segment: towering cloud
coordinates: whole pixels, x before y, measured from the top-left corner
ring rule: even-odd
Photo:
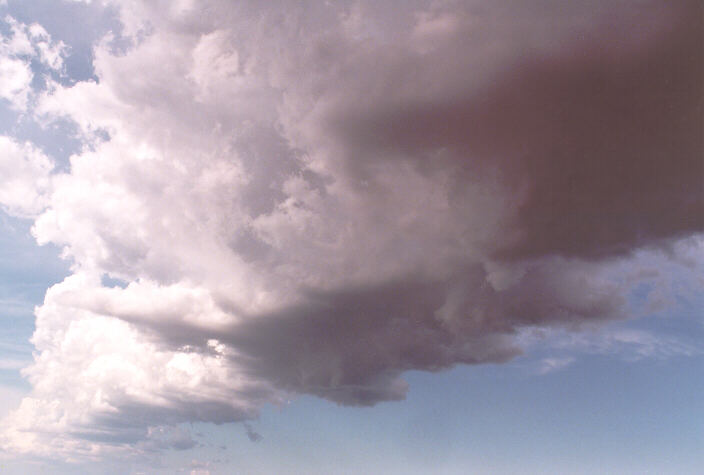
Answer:
[[[51,84],[32,112],[45,121],[64,116],[78,123],[86,145],[65,173],[55,174],[34,231],[39,241],[59,244],[73,264],[73,275],[51,288],[37,314],[35,363],[26,372],[34,391],[4,422],[4,449],[71,458],[193,445],[189,437],[166,427],[188,421],[226,422],[255,418],[259,407],[303,392],[352,406],[403,398],[407,389],[401,373],[413,369],[436,371],[462,363],[504,362],[522,352],[516,334],[530,328],[558,327],[572,330],[627,316],[626,287],[611,276],[639,248],[667,245],[704,230],[702,148],[702,7],[699,1],[659,2],[642,0],[572,4],[555,1],[458,2],[237,2],[207,0],[172,2],[115,1],[124,28],[95,47],[96,80],[66,86]]]

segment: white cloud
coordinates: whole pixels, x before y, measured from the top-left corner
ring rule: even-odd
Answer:
[[[15,109],[24,110],[27,106],[28,97],[31,89],[31,83],[33,75],[28,63],[24,61],[7,57],[0,57],[0,96],[10,102]]]
[[[27,394],[27,390],[23,390],[10,386],[0,386],[0,417],[6,416],[10,411],[16,408]]]
[[[619,354],[628,360],[639,360],[645,358],[654,358],[661,359],[676,356],[693,356],[704,352],[702,345],[671,336],[661,335],[656,335],[648,331],[636,329],[620,329],[596,334],[587,333],[576,335],[566,335],[556,343],[557,347],[577,349],[590,353],[603,354]]]
[[[19,143],[7,136],[0,136],[0,204],[6,212],[19,216],[35,216],[46,207],[51,186],[50,177],[54,164],[45,154],[29,143]]]
[[[252,417],[263,402],[277,402],[270,385],[247,377],[237,369],[237,355],[229,348],[212,339],[202,349],[185,346],[168,349],[121,319],[105,317],[75,305],[75,293],[90,292],[93,283],[81,275],[74,275],[48,291],[45,303],[37,313],[37,331],[32,340],[40,355],[24,373],[34,387],[33,392],[8,419],[8,430],[3,441],[6,448],[22,453],[29,452],[87,458],[124,452],[132,444],[138,452],[170,445],[184,446],[183,437],[162,426],[192,420],[203,420],[215,422],[233,421]],[[176,300],[167,309],[175,315],[182,313]],[[44,431],[34,433],[32,427],[43,427]],[[183,301],[182,306],[191,306],[189,302]]]
[[[675,357],[686,357],[704,354],[704,346],[694,339],[670,334],[657,334],[645,329],[633,328],[607,328],[594,328],[581,332],[575,332],[557,328],[549,329],[525,329],[519,337],[525,349],[547,349],[561,354],[544,358],[538,364],[538,372],[542,374],[560,368],[575,361],[574,355],[604,355],[619,358],[626,361],[638,361],[646,359],[665,359]],[[571,353],[565,357],[564,353]]]
[[[540,362],[537,370],[538,374],[544,375],[550,373],[561,370],[567,367],[572,364],[575,360],[575,358],[570,356],[566,356],[562,357],[555,357],[543,358]]]
[[[28,366],[32,362],[28,360],[14,359],[9,359],[5,358],[0,360],[0,370],[18,370]]]
[[[32,83],[34,76],[32,65],[33,60],[37,61],[47,69],[61,72],[63,65],[63,57],[68,53],[65,43],[53,41],[50,36],[42,26],[37,24],[27,25],[16,20],[9,15],[4,18],[5,23],[9,28],[9,34],[3,35],[0,41],[0,98],[6,99],[15,110],[23,111],[27,109],[30,97],[34,93]]]
[[[65,87],[54,84],[39,97],[36,112],[46,120],[62,115],[77,122],[87,146],[71,159],[71,172],[54,176],[46,193],[36,193],[34,232],[40,242],[58,243],[73,262],[73,275],[50,289],[37,313],[36,360],[26,371],[33,392],[5,421],[1,444],[6,450],[75,459],[188,446],[193,441],[173,427],[188,421],[225,422],[253,418],[264,403],[278,403],[293,394],[308,393],[344,404],[363,405],[403,398],[408,387],[400,377],[406,369],[437,370],[464,363],[504,362],[520,353],[524,328],[559,328],[567,332],[626,316],[626,286],[612,275],[633,262],[628,252],[701,231],[700,202],[691,200],[692,131],[672,123],[671,102],[693,88],[686,73],[668,77],[672,81],[643,81],[642,71],[688,68],[662,51],[691,46],[687,20],[657,15],[665,7],[643,6],[644,33],[637,40],[603,37],[604,21],[631,26],[628,1],[607,19],[581,6],[563,17],[530,13],[523,3],[485,9],[482,19],[463,5],[420,6],[405,17],[372,2],[356,9],[212,2],[117,2],[131,47],[117,54],[107,40],[96,46],[94,67],[99,79]],[[127,281],[126,287],[103,288],[103,275]],[[545,359],[545,371],[569,364],[569,360]],[[608,116],[615,99],[630,114]],[[46,166],[28,166],[27,177],[49,172]],[[678,102],[675,113],[687,116],[695,106]],[[583,78],[588,76],[599,82],[593,91]],[[646,125],[660,132],[640,135]],[[644,155],[653,167],[638,167]],[[29,201],[11,197],[17,208]]]

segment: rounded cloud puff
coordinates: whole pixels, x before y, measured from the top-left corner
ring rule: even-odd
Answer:
[[[71,159],[70,172],[51,175],[51,190],[33,227],[39,242],[56,242],[73,262],[73,275],[51,289],[37,312],[36,361],[26,372],[35,389],[6,421],[2,444],[9,449],[71,458],[167,447],[161,427],[188,421],[229,422],[256,417],[258,408],[304,392],[353,406],[403,398],[407,389],[401,373],[414,369],[434,371],[455,365],[507,361],[522,352],[518,334],[526,328],[556,327],[573,329],[627,316],[625,285],[611,278],[613,263],[627,260],[635,249],[663,244],[703,231],[704,209],[701,192],[702,28],[696,19],[697,2],[615,2],[610,6],[574,5],[543,11],[551,2],[429,2],[338,5],[209,1],[197,2],[116,2],[124,25],[121,51],[109,37],[95,48],[96,80],[49,88],[33,111],[45,119],[64,116],[78,123],[87,147]],[[104,275],[125,282],[125,286],[101,286]],[[177,433],[179,447],[191,445]]]

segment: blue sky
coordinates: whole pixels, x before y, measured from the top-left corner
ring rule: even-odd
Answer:
[[[698,473],[704,464],[704,335],[702,182],[691,167],[702,161],[699,98],[690,97],[703,66],[671,51],[701,52],[697,2],[624,1],[556,9],[509,0],[483,7],[477,2],[353,2],[262,5],[215,0],[167,2],[10,0],[0,3],[0,137],[0,405],[0,472],[19,473]]]

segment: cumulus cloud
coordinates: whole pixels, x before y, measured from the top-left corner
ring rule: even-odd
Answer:
[[[46,207],[50,190],[50,175],[55,163],[41,151],[29,143],[19,143],[8,136],[0,136],[0,204],[5,212],[18,216],[29,216],[36,215]]]
[[[9,31],[0,38],[0,98],[8,101],[13,110],[26,111],[30,97],[33,92],[32,82],[34,78],[33,62],[45,70],[61,72],[63,66],[63,59],[67,52],[67,46],[62,41],[54,41],[42,26],[36,23],[29,25],[19,22],[9,15],[2,19]]]
[[[625,1],[565,6],[563,2],[454,2],[256,3],[211,0],[199,2],[117,2],[127,50],[116,51],[110,37],[96,46],[94,64],[98,80],[51,87],[39,97],[35,113],[43,119],[70,118],[79,126],[87,147],[71,159],[70,171],[54,176],[45,208],[32,228],[40,243],[57,243],[73,264],[73,275],[49,290],[37,316],[35,363],[25,370],[34,392],[5,421],[1,442],[5,450],[68,458],[85,458],[189,446],[191,438],[172,428],[189,421],[247,421],[266,403],[277,404],[296,394],[312,394],[341,404],[364,405],[403,398],[408,388],[401,375],[409,369],[435,371],[456,365],[508,361],[522,351],[520,333],[533,327],[572,331],[627,316],[627,286],[612,276],[639,248],[664,245],[702,231],[702,31],[700,2]],[[124,286],[102,285],[105,276],[125,282]],[[546,361],[546,372],[568,361]]]

